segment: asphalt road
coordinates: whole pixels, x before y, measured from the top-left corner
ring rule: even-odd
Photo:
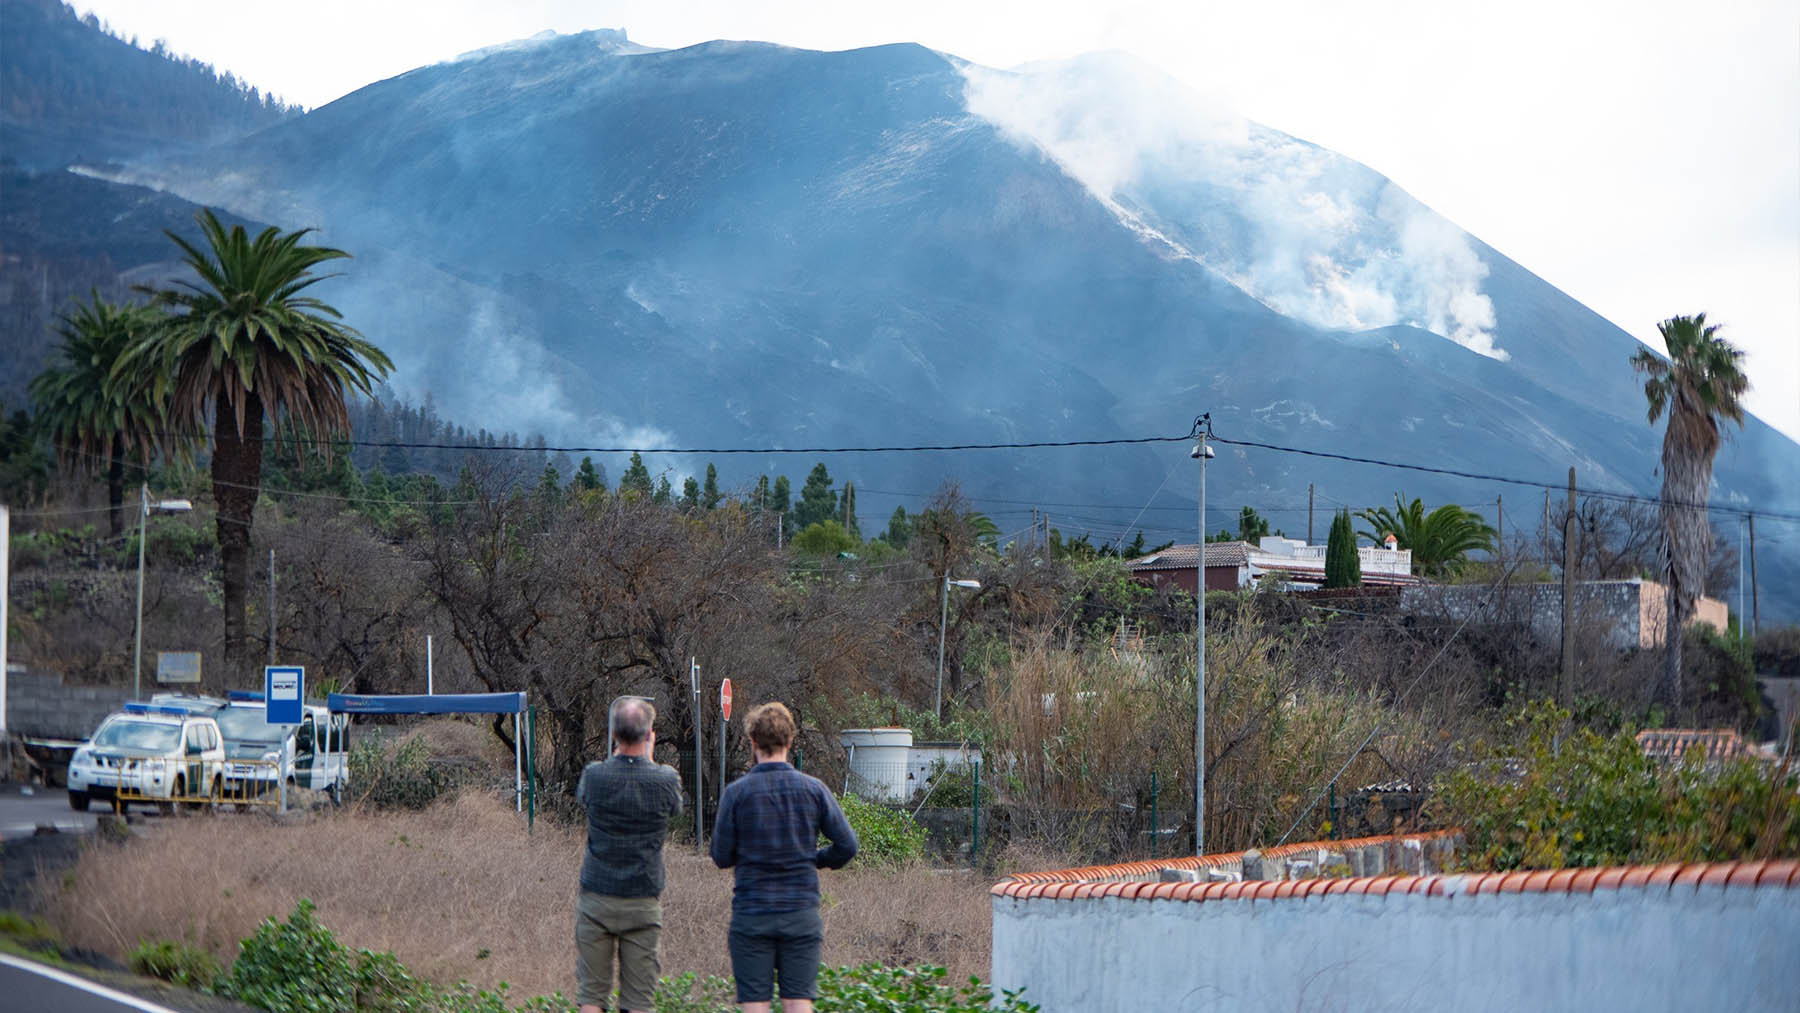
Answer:
[[[0,1005],[9,1010],[32,1011],[40,1013],[183,1013],[178,1010],[86,980],[68,972],[7,954],[0,954],[0,998]]]
[[[42,825],[66,833],[85,833],[95,830],[97,814],[102,807],[95,804],[95,811],[84,813],[74,811],[69,804],[66,789],[27,786],[11,783],[0,785],[0,841],[34,835]],[[25,790],[33,793],[25,796]]]

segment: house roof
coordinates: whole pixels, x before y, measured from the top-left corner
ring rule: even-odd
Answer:
[[[1182,569],[1195,568],[1197,552],[1194,544],[1172,545],[1158,552],[1129,561],[1127,565],[1134,571]],[[1232,541],[1207,543],[1205,551],[1206,566],[1210,568],[1219,567],[1239,567],[1247,564],[1250,546],[1247,542]]]
[[[1681,760],[1691,748],[1703,748],[1706,759],[1712,762],[1721,762],[1744,758],[1765,759],[1766,755],[1760,747],[1745,741],[1735,729],[1654,729],[1639,732],[1635,738],[1646,755],[1658,760]]]

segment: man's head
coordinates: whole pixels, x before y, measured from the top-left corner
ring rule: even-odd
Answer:
[[[770,702],[753,707],[746,716],[746,729],[756,750],[763,755],[775,755],[785,752],[791,745],[796,733],[796,726],[791,712],[780,702]]]
[[[611,706],[610,721],[613,737],[620,747],[635,747],[644,743],[651,734],[656,716],[654,706],[648,701],[634,696],[622,696],[615,699]]]

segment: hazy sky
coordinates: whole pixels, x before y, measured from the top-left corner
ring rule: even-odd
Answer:
[[[881,5],[833,0],[306,0],[73,0],[124,33],[202,58],[294,102],[316,107],[368,83],[481,47],[551,29],[623,28],[640,44],[674,48],[717,38],[754,39],[827,50],[910,40],[996,68],[1109,48],[1134,54],[1253,119],[1341,152],[1375,168],[1470,232],[1660,350],[1656,321],[1703,310],[1748,354],[1751,411],[1800,440],[1800,2],[1693,2],[1381,0],[1065,3],[1054,0],[919,0]]]

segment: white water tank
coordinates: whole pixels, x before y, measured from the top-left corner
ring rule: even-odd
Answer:
[[[903,802],[910,798],[914,787],[908,760],[913,740],[912,730],[903,727],[843,729],[840,733],[840,742],[848,750],[849,768],[846,791],[872,801]]]

